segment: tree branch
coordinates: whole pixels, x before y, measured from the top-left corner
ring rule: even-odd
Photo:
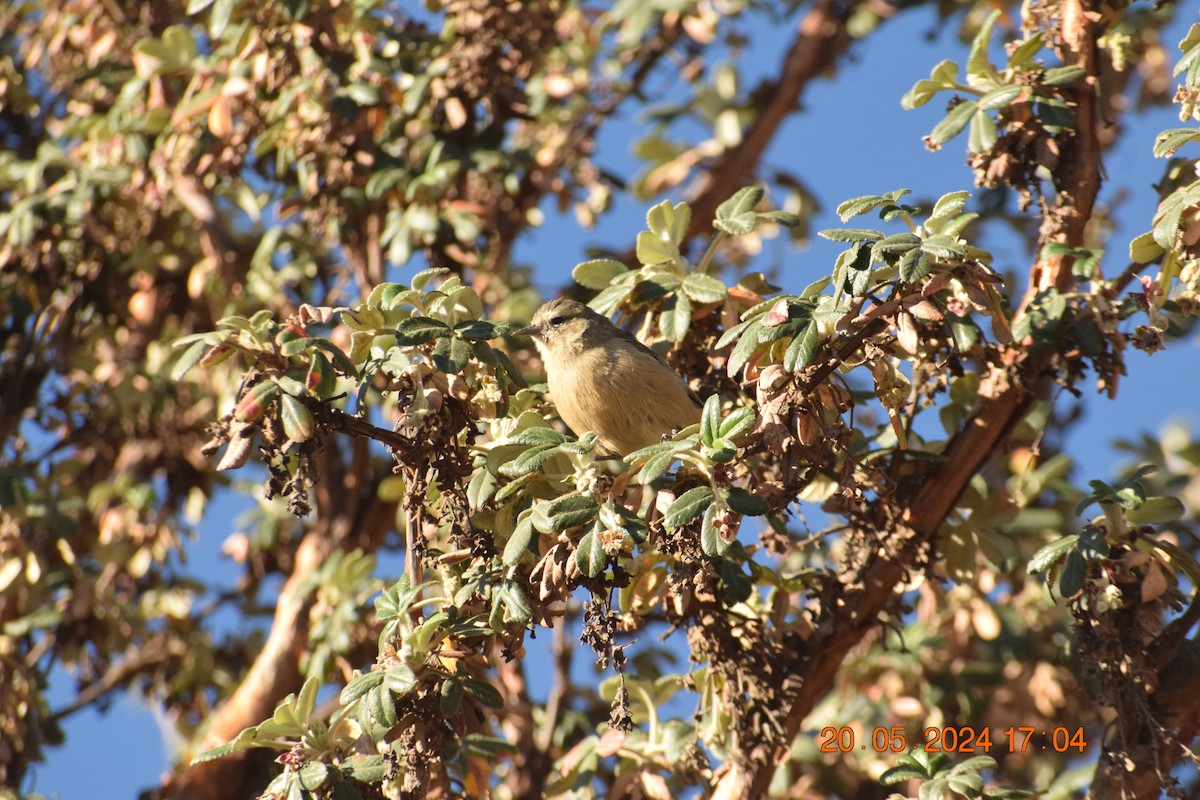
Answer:
[[[271,630],[258,657],[232,697],[216,712],[200,747],[201,751],[229,742],[242,730],[270,717],[278,700],[299,687],[301,680],[299,661],[308,635],[307,615],[313,596],[306,583],[330,553],[330,538],[324,532],[312,531],[304,536],[296,554],[294,568],[281,592]],[[246,762],[245,753],[240,753],[225,758],[194,764],[176,773],[162,791],[162,797],[174,800],[220,800],[233,795],[229,789],[239,785]]]
[[[1049,242],[1063,242],[1076,246],[1085,246],[1085,230],[1092,217],[1096,198],[1102,182],[1101,145],[1098,129],[1102,123],[1097,95],[1099,80],[1096,41],[1103,32],[1098,29],[1100,16],[1093,7],[1093,0],[1063,0],[1062,5],[1062,42],[1059,53],[1064,62],[1086,69],[1087,76],[1077,87],[1065,91],[1075,108],[1075,123],[1069,137],[1061,140],[1062,156],[1055,174],[1056,196],[1050,209],[1044,212],[1044,220],[1039,240],[1039,249]],[[1050,288],[1066,292],[1075,281],[1072,272],[1073,256],[1040,256],[1032,269],[1026,294],[1019,307],[1023,311],[1037,294]]]
[[[908,503],[903,505],[900,519],[905,526],[886,549],[875,554],[854,581],[863,587],[844,593],[844,609],[837,620],[825,628],[831,632],[808,641],[808,651],[814,655],[803,663],[803,680],[790,701],[784,726],[784,741],[791,744],[808,714],[833,682],[846,656],[878,623],[878,616],[894,598],[896,588],[904,581],[918,553],[933,542],[943,520],[948,515],[973,476],[1004,443],[1031,406],[1033,396],[1017,383],[995,399],[983,405],[948,445],[943,462],[934,468]],[[759,764],[736,764],[721,778],[716,797],[763,797],[777,766],[788,760],[790,748],[780,747],[771,759]]]

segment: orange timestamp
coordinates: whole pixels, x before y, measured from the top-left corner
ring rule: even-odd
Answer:
[[[996,729],[995,745],[990,728],[983,728],[930,726],[924,729],[922,738],[911,744],[921,744],[926,752],[943,752],[968,754],[990,753],[994,745],[1000,752],[1019,753],[1050,751],[1063,753],[1075,750],[1082,753],[1087,747],[1084,728],[1059,726],[1044,729],[1033,726],[1011,726],[1004,730]],[[904,726],[875,727],[868,738],[861,741],[852,726],[829,726],[820,730],[820,752],[837,753],[872,750],[877,753],[906,751],[911,746]]]

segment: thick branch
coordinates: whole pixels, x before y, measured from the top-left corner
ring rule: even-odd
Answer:
[[[784,725],[784,741],[792,742],[806,717],[833,682],[847,653],[878,625],[878,616],[892,600],[897,586],[904,580],[918,552],[932,543],[943,520],[949,514],[972,477],[1003,444],[1031,406],[1032,394],[1015,384],[1004,393],[982,406],[948,446],[943,461],[926,479],[914,497],[903,509],[902,522],[908,527],[898,533],[895,545],[876,555],[859,576],[862,587],[845,595],[845,611],[822,640],[808,642],[813,657],[804,664],[804,680],[792,700]],[[770,762],[754,765],[736,765],[723,777],[717,793],[724,797],[763,797],[777,765],[787,760],[790,750],[782,746]]]
[[[329,536],[312,531],[303,538],[296,554],[294,570],[282,589],[271,630],[260,654],[230,700],[215,713],[200,749],[206,750],[230,741],[243,729],[270,717],[279,699],[299,688],[301,681],[299,662],[307,637],[307,617],[311,596],[306,583],[330,552]],[[192,765],[176,775],[163,791],[162,796],[174,800],[220,800],[231,795],[230,788],[240,785],[245,759],[242,753],[224,758]]]
[[[1103,31],[1098,29],[1101,23],[1089,18],[1089,13],[1100,19],[1093,0],[1065,0],[1062,4],[1062,43],[1060,53],[1065,63],[1083,67],[1088,75],[1076,88],[1067,90],[1068,99],[1074,104],[1075,122],[1069,139],[1062,141],[1062,156],[1054,176],[1057,194],[1050,209],[1046,212],[1038,246],[1053,242],[1062,242],[1077,246],[1085,246],[1085,229],[1091,218],[1102,180],[1102,148],[1099,131],[1102,124],[1097,89],[1099,82],[1096,41]],[[1068,256],[1046,256],[1040,258],[1031,271],[1027,292],[1020,305],[1022,311],[1037,294],[1050,288],[1067,291],[1073,283],[1072,266],[1074,259]]]

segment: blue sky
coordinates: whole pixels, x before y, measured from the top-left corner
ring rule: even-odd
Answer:
[[[920,197],[931,198],[952,190],[973,189],[971,172],[965,164],[965,136],[936,153],[926,152],[920,140],[939,119],[945,102],[939,98],[915,111],[901,111],[899,98],[940,59],[966,57],[950,26],[939,23],[929,9],[905,12],[867,40],[856,44],[834,80],[812,83],[804,97],[805,109],[787,123],[768,153],[768,161],[798,173],[819,198],[825,210],[813,222],[813,231],[840,225],[832,210],[845,198],[909,187]],[[67,746],[49,751],[49,760],[37,769],[31,790],[69,800],[136,797],[138,791],[157,783],[168,767],[168,752],[153,712],[131,697],[119,697],[105,716],[90,710],[73,715],[66,723]],[[1087,392],[1085,418],[1067,438],[1068,449],[1077,459],[1076,483],[1110,478],[1125,457],[1111,448],[1111,439],[1157,432],[1168,419],[1179,418],[1200,428],[1195,398],[1200,396],[1200,347],[1195,336],[1151,357],[1133,350],[1128,357],[1129,374],[1114,401]],[[572,266],[586,258],[585,247],[598,244],[621,251],[629,247],[643,224],[647,205],[622,198],[594,231],[580,230],[572,215],[547,210],[546,222],[517,248],[517,259],[535,267],[538,285],[548,294],[567,283]],[[1162,165],[1150,152],[1156,132],[1180,125],[1173,106],[1133,119],[1121,146],[1106,156],[1105,165],[1112,182],[1104,197],[1120,186],[1128,189],[1104,265],[1107,275],[1124,268],[1127,241],[1147,228],[1157,200],[1150,185],[1161,175]],[[220,543],[235,529],[234,518],[254,501],[229,495],[216,499],[189,556],[190,571],[233,576],[237,568],[219,557]],[[804,252],[767,246],[763,264],[781,261],[784,290],[797,290],[829,271],[840,246],[816,238]],[[609,124],[598,143],[597,161],[619,174],[632,178],[638,167],[630,153],[633,139],[644,130],[628,115]],[[792,25],[762,25],[754,34],[753,56],[744,60],[744,86],[775,70],[792,35]],[[1025,272],[1032,256],[1014,239],[991,235],[983,242],[995,254],[997,269]],[[69,676],[59,676],[51,693],[56,708],[70,700],[73,684]],[[1165,39],[1173,50],[1192,18],[1175,24]],[[538,643],[549,642],[549,633],[543,631]]]

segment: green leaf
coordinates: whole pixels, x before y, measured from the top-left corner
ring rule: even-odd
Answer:
[[[483,320],[466,320],[455,325],[454,330],[455,334],[464,339],[473,340],[487,340],[506,335],[510,330],[510,326],[506,323]]]
[[[445,373],[454,374],[461,373],[470,360],[470,347],[464,340],[457,337],[447,336],[438,341],[432,353],[432,360],[436,368]]]
[[[423,291],[428,283],[434,278],[443,275],[449,274],[450,270],[445,267],[432,267],[421,271],[414,275],[411,281],[411,289],[418,291]]]
[[[718,207],[713,224],[715,228],[733,235],[743,235],[752,231],[756,220],[752,210],[761,201],[764,195],[764,190],[758,186],[748,186],[740,190]]]
[[[837,207],[836,212],[839,218],[843,223],[854,217],[865,213],[887,203],[887,199],[878,195],[871,195],[854,198],[844,201]]]
[[[403,662],[398,662],[389,666],[385,673],[384,686],[396,696],[402,696],[411,691],[416,686],[416,678],[413,669]]]
[[[961,133],[971,120],[977,109],[976,102],[965,100],[956,105],[933,129],[928,138],[930,145],[935,148],[940,147]]]
[[[931,80],[921,79],[916,82],[910,90],[903,95],[900,102],[902,109],[907,110],[913,110],[929,102],[938,92],[944,90],[943,86]]]
[[[763,516],[769,513],[770,507],[766,500],[739,487],[731,487],[727,492],[725,500],[730,509],[745,516]]]
[[[607,565],[607,555],[604,549],[602,537],[594,527],[582,537],[575,553],[576,564],[584,575],[590,578],[596,578],[603,573]]]
[[[987,113],[979,111],[972,118],[968,138],[967,148],[970,152],[981,153],[990,151],[995,145],[998,140],[999,132],[997,125]]]
[[[210,17],[209,30],[212,39],[219,40],[222,36],[227,27],[231,17],[234,0],[215,0]]]
[[[644,265],[649,266],[666,263],[673,263],[682,259],[678,247],[669,242],[664,241],[651,232],[643,231],[638,234],[636,241],[636,254],[639,261]]]
[[[591,521],[595,516],[598,510],[598,505],[592,497],[585,495],[569,495],[551,502],[546,512],[550,526],[553,531],[560,531],[579,526]]]
[[[779,210],[760,212],[756,214],[757,219],[761,221],[769,221],[788,228],[793,228],[799,225],[801,220],[797,214]]]
[[[795,337],[785,352],[783,363],[784,370],[794,373],[800,371],[811,365],[819,347],[819,333],[816,321],[812,320],[800,335]]]
[[[1149,497],[1137,507],[1125,511],[1125,520],[1134,525],[1150,525],[1171,523],[1182,519],[1186,512],[1184,504],[1176,497]]]
[[[251,746],[242,740],[241,735],[232,741],[205,751],[196,756],[190,763],[194,765],[223,758],[237,751],[246,749]],[[249,728],[242,732],[254,731],[254,728]]]
[[[988,52],[992,28],[1002,12],[998,9],[994,9],[988,15],[973,40],[971,49],[966,65],[967,81],[970,86],[977,89],[992,89],[999,80],[999,75],[988,59]]]
[[[285,434],[290,441],[302,444],[313,436],[315,428],[315,421],[309,409],[298,399],[289,394],[281,394],[281,417]]]
[[[948,314],[946,320],[957,351],[961,353],[967,353],[979,340],[979,329],[969,317]]]
[[[666,307],[660,316],[660,328],[664,337],[670,342],[679,342],[684,339],[691,324],[691,304],[685,295],[676,293],[670,296],[667,302]]]
[[[233,414],[237,420],[245,422],[255,422],[262,418],[266,408],[279,392],[279,387],[274,381],[266,380],[257,384],[240,399]]]
[[[884,234],[878,231],[863,229],[826,229],[818,232],[818,236],[832,241],[845,242],[874,242],[884,238]]]
[[[462,682],[458,678],[450,677],[442,683],[439,700],[439,709],[444,716],[452,716],[460,711],[464,691]]]
[[[691,208],[685,203],[673,204],[665,200],[650,209],[647,213],[646,222],[650,232],[664,241],[672,243],[676,248],[684,241],[691,219]]]
[[[753,356],[759,345],[759,333],[763,326],[763,316],[754,319],[741,331],[741,335],[730,355],[727,365],[728,374],[736,376],[749,359]]]
[[[719,436],[721,413],[721,397],[715,394],[706,399],[702,412],[701,427],[701,443],[711,446]]]
[[[356,373],[355,365],[341,349],[328,340],[320,338],[315,338],[315,347],[323,351],[332,357],[334,363],[343,374],[354,376]]]
[[[675,459],[674,449],[668,449],[664,452],[658,453],[646,461],[638,473],[638,481],[645,486],[649,484],[665,473]]]
[[[484,706],[495,709],[503,708],[504,704],[502,696],[494,686],[484,681],[468,678],[463,681],[463,689]]]
[[[954,774],[947,777],[947,784],[950,789],[957,794],[969,798],[976,798],[982,795],[984,784],[982,777],[977,774],[970,773],[966,774]]]
[[[1074,123],[1074,110],[1061,100],[1039,97],[1032,107],[1035,115],[1048,132],[1057,134],[1071,127]]]
[[[309,392],[318,397],[324,397],[333,392],[336,384],[336,375],[332,365],[324,354],[314,349],[310,356],[310,366],[305,376],[304,385]]]
[[[610,259],[593,259],[579,264],[572,270],[572,278],[579,284],[587,288],[599,291],[608,288],[614,279],[629,270],[625,265],[620,262]]]
[[[504,548],[502,558],[503,563],[507,566],[512,567],[520,563],[526,554],[530,552],[529,547],[533,540],[535,532],[529,514],[525,516],[519,521]]]
[[[524,451],[514,459],[501,465],[498,470],[501,475],[512,478],[518,478],[535,472],[548,460],[560,451],[558,444],[547,444],[545,445],[538,445]]]
[[[701,529],[701,547],[704,554],[711,558],[717,558],[725,554],[732,545],[732,541],[726,541],[714,523],[718,507],[713,503],[706,508],[703,517]]]
[[[532,445],[551,444],[561,444],[568,441],[568,437],[556,430],[546,427],[530,427],[517,431],[505,439],[504,443]]]
[[[731,461],[736,457],[738,447],[728,440],[718,438],[710,445],[706,445],[702,447],[702,453],[711,460],[717,463],[727,463]]]
[[[977,107],[981,110],[996,110],[1008,106],[1025,90],[1025,86],[1015,85],[1007,85],[986,93],[977,102]]]
[[[1200,141],[1200,130],[1192,128],[1178,128],[1163,131],[1156,137],[1153,150],[1154,157],[1165,158],[1171,156],[1185,144]]]
[[[444,322],[423,316],[414,316],[403,320],[396,326],[396,338],[398,344],[411,346],[429,342],[450,333],[450,329]]]
[[[1049,68],[1042,76],[1041,81],[1042,86],[1062,87],[1076,84],[1087,75],[1087,71],[1082,67],[1071,65]]]
[[[921,250],[934,258],[946,260],[947,259],[962,258],[966,256],[966,248],[954,238],[943,234],[936,234],[928,237],[921,242]]]
[[[713,494],[710,486],[704,485],[689,490],[674,500],[664,516],[663,523],[666,527],[677,528],[682,527],[696,518],[706,506],[712,502]]]
[[[1045,38],[1043,32],[1038,32],[1018,44],[1011,52],[1008,63],[1010,68],[1025,67],[1032,66],[1034,57],[1044,48]]]
[[[587,304],[595,311],[603,316],[610,316],[626,302],[633,290],[633,286],[615,283],[602,291]]]
[[[874,253],[900,254],[908,252],[922,244],[921,238],[911,233],[905,232],[890,235],[876,242],[872,247]]]
[[[930,272],[930,264],[924,249],[916,248],[905,253],[900,260],[898,266],[899,275],[902,280],[909,283],[916,283],[925,277]]]
[[[1076,549],[1086,562],[1098,562],[1110,556],[1110,549],[1103,532],[1099,529],[1088,527],[1079,536]]]
[[[731,440],[735,439],[753,428],[756,420],[756,415],[754,409],[746,407],[740,407],[735,409],[724,419],[720,423],[716,438]]]
[[[1087,571],[1086,562],[1078,550],[1072,549],[1067,554],[1059,580],[1058,588],[1060,596],[1064,598],[1071,598],[1083,589],[1086,579]]]
[[[519,752],[517,747],[502,739],[475,734],[469,734],[460,740],[464,751],[475,758],[486,759],[492,762],[497,762],[502,757],[508,758],[515,755]]]
[[[886,786],[890,786],[911,780],[923,780],[928,777],[924,770],[916,766],[904,765],[900,765],[887,769],[879,778],[880,783]]]
[[[963,190],[950,192],[940,197],[935,203],[929,217],[930,221],[950,218],[962,211],[970,197],[970,192]]]
[[[500,588],[499,598],[504,606],[504,622],[527,625],[533,620],[533,612],[525,592],[517,581],[510,579],[505,579]]]
[[[727,558],[720,558],[719,563],[720,584],[723,592],[723,600],[728,606],[743,602],[749,598],[753,591],[754,585],[737,561]]]
[[[204,340],[196,340],[179,356],[170,373],[171,380],[180,381],[203,357],[209,346]]]
[[[728,291],[726,285],[718,279],[703,273],[690,273],[683,279],[682,290],[692,300],[698,303],[714,303],[724,300]]]
[[[940,91],[953,88],[957,82],[958,65],[954,62],[949,60],[942,60],[932,69],[929,79],[918,81],[904,96],[901,101],[902,109],[911,110],[925,104]]]
[[[1052,567],[1069,551],[1073,550],[1078,539],[1078,535],[1070,535],[1050,543],[1039,549],[1030,559],[1028,563],[1028,572],[1032,575],[1046,572]]]

